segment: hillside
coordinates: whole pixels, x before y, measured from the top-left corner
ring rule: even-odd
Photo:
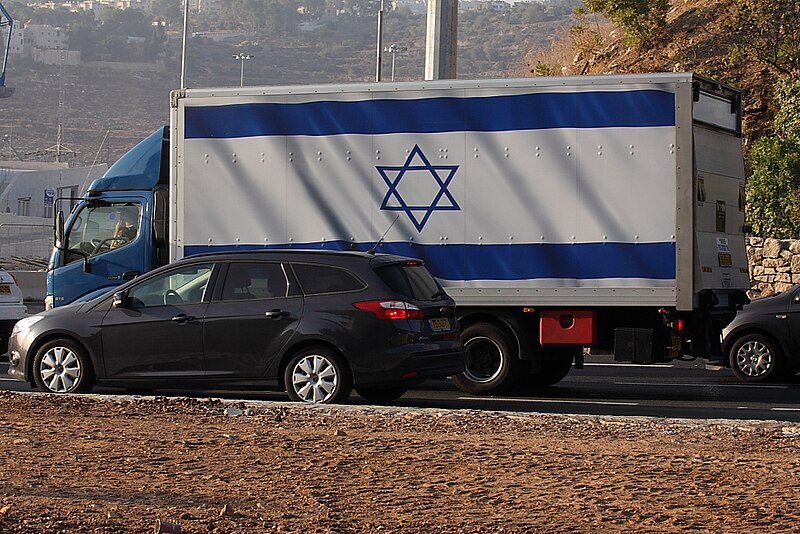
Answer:
[[[90,66],[45,66],[15,56],[9,64],[8,84],[17,90],[12,98],[0,100],[0,159],[33,159],[53,161],[58,129],[62,125],[62,145],[76,152],[69,161],[75,165],[103,162],[112,163],[135,143],[168,121],[169,92],[179,87],[181,40],[178,32],[172,32],[167,47],[163,70],[120,70]],[[271,85],[361,82],[375,80],[375,34],[374,19],[342,21],[314,32],[303,33],[290,38],[233,32],[227,36],[211,35],[191,39],[187,47],[186,81],[189,87],[231,86],[239,84],[241,64],[230,57],[233,53],[246,52],[255,56],[245,64],[245,85]],[[527,51],[545,49],[552,37],[569,25],[569,19],[530,23],[510,20],[502,16],[477,16],[465,14],[459,19],[459,78],[485,78],[514,76],[523,68],[523,59]],[[384,43],[403,43],[409,50],[396,58],[395,79],[404,81],[423,79],[425,16],[387,17]],[[390,79],[391,57],[386,53],[383,72],[384,81]]]
[[[769,124],[773,111],[769,106],[775,77],[774,72],[763,66],[759,66],[741,55],[734,53],[735,48],[753,37],[751,28],[741,28],[737,31],[731,31],[734,0],[671,0],[666,26],[657,35],[651,46],[635,50],[625,45],[622,32],[599,16],[591,15],[591,23],[598,19],[596,29],[600,35],[599,42],[592,41],[588,37],[566,32],[555,38],[548,51],[528,54],[526,64],[528,73],[532,73],[538,61],[562,65],[564,74],[599,74],[690,71],[705,75],[743,90],[743,126],[746,144],[769,131]]]

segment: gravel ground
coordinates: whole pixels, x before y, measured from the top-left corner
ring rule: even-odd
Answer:
[[[0,532],[153,532],[159,519],[180,526],[183,532],[496,533],[525,532],[800,532],[797,482],[800,478],[800,429],[776,422],[704,421],[532,414],[358,406],[314,406],[268,402],[235,402],[212,399],[145,397],[61,396],[0,392]]]

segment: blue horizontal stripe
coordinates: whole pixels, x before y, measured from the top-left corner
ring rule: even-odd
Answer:
[[[633,278],[670,280],[676,277],[675,258],[676,254],[674,242],[648,243],[518,244],[512,245],[411,245],[405,242],[383,242],[378,251],[422,259],[434,276],[446,280],[523,280],[545,278],[574,279]],[[347,241],[327,241],[310,243],[274,245],[200,245],[186,246],[184,251],[187,256],[201,253],[240,250],[286,249],[369,250],[375,243],[351,243]]]
[[[562,93],[547,93],[461,98],[448,97],[407,100],[382,99],[358,101],[323,101],[303,103],[257,103],[217,106],[195,106],[185,108],[185,135],[187,139],[271,136],[320,136],[350,134],[434,133],[464,131],[504,131],[567,128],[642,127],[670,126],[675,125],[674,94],[656,90],[625,91]]]

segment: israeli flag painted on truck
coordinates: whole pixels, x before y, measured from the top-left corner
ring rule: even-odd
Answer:
[[[629,288],[674,289],[676,274],[676,97],[672,83],[603,83],[539,86],[532,79],[500,87],[471,82],[453,84],[400,84],[391,90],[379,84],[357,86],[344,90],[332,86],[249,92],[226,90],[191,95],[177,108],[180,138],[176,197],[184,215],[179,227],[181,256],[211,250],[283,247],[367,250],[386,232],[379,251],[422,258],[443,284],[452,288]]]

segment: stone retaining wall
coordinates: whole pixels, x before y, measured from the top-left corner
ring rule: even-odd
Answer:
[[[780,240],[771,238],[749,237],[747,241],[747,249],[751,286],[750,297],[753,299],[768,296],[785,291],[794,285],[800,283],[800,240]]]

